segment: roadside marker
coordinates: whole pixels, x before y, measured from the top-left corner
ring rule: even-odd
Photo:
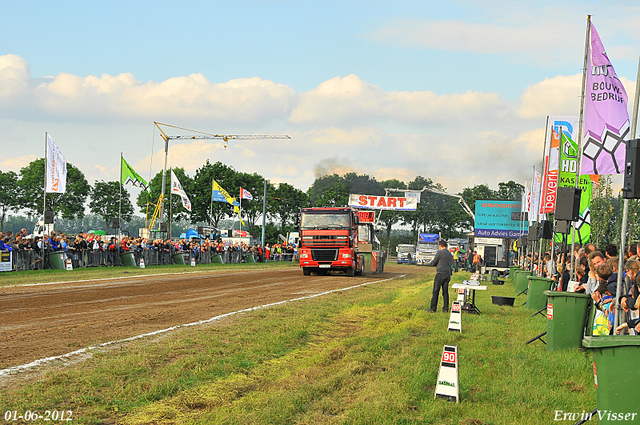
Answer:
[[[65,261],[66,270],[68,271],[72,271],[73,269],[72,262],[70,258],[67,258]]]
[[[435,392],[434,399],[438,397],[442,398],[448,401],[455,401],[457,404],[460,400],[459,393],[458,364],[457,346],[451,346],[445,345],[443,351]]]
[[[459,301],[454,301],[451,308],[450,317],[448,328],[449,331],[456,331],[461,332],[461,305]]]
[[[144,259],[142,258],[140,258],[140,268],[144,269],[145,267]]]
[[[459,288],[458,291],[457,301],[462,302],[460,303],[464,304],[466,296],[466,290],[463,288]]]
[[[196,266],[195,257],[191,257],[191,266],[194,267]]]

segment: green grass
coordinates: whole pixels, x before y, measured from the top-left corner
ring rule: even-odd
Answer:
[[[409,423],[442,424],[552,424],[555,411],[580,412],[595,409],[595,393],[590,356],[581,349],[549,353],[540,341],[527,346],[523,343],[546,329],[546,319],[522,307],[502,307],[491,304],[491,295],[515,295],[511,281],[478,293],[477,302],[483,315],[462,314],[462,333],[447,332],[448,314],[424,312],[429,302],[433,276],[426,273],[419,278],[394,280],[250,313],[200,329],[186,329],[156,341],[141,342],[94,355],[92,359],[61,370],[50,372],[38,382],[1,392],[0,401],[5,410],[73,410],[75,423],[90,424],[110,423],[143,424],[400,424]],[[459,346],[461,402],[457,404],[433,398],[442,349],[444,344]],[[467,273],[456,274],[455,281],[469,278]],[[522,295],[515,305],[524,303]]]

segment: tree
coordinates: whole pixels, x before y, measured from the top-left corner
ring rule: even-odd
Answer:
[[[85,207],[85,203],[90,192],[91,188],[83,173],[71,163],[67,163],[67,179],[66,192],[63,194],[46,193],[46,209],[53,211],[55,216],[60,216],[66,219],[80,218],[84,217]],[[43,204],[44,180],[44,169],[45,167],[44,158],[40,158],[33,161],[27,166],[20,170],[20,181],[19,185],[22,192],[21,201],[21,205],[27,210],[39,216],[42,212]]]
[[[219,202],[211,202],[212,196],[212,187],[213,179],[233,196],[233,191],[236,187],[236,171],[232,168],[218,161],[214,164],[210,164],[208,158],[202,168],[196,170],[193,189],[194,197],[192,201],[193,209],[193,220],[206,223],[218,227],[219,221],[226,217],[230,217],[233,213],[233,206],[227,203]]]
[[[620,227],[615,225],[619,216],[619,200],[613,197],[612,181],[610,177],[602,175],[598,185],[594,185],[590,209],[591,215],[591,234],[590,241],[599,247],[604,247],[609,242],[619,245]]]
[[[500,182],[498,185],[497,198],[501,200],[510,201],[520,201],[522,198],[522,194],[524,190],[524,186],[514,181],[507,182]]]
[[[402,220],[402,213],[398,211],[389,210],[385,210],[380,213],[380,218],[379,220],[383,225],[386,230],[386,239],[390,242],[390,235],[392,226]],[[384,181],[380,182],[380,186],[384,189],[398,189],[403,192],[406,188],[406,184],[402,181],[395,179],[391,179]]]
[[[164,206],[164,215],[163,220],[168,222],[183,221],[192,221],[192,215],[183,206],[181,197],[175,195],[171,196],[171,171],[167,170],[165,185]],[[150,192],[144,191],[139,193],[136,203],[140,209],[140,211],[146,215],[148,220],[155,209],[162,192],[162,186],[163,170],[157,173],[149,183]],[[194,200],[192,195],[194,184],[192,179],[185,173],[183,168],[173,168],[173,170],[192,203],[192,213],[194,209],[193,204]]]
[[[232,190],[234,190],[242,207],[242,216],[245,223],[250,234],[256,233],[256,224],[263,211],[263,204],[264,178],[260,175],[256,173],[251,174],[242,172],[236,173],[235,184]],[[240,187],[250,192],[253,196],[253,200],[242,200],[239,198]],[[232,189],[225,188],[227,191]]]
[[[272,191],[273,197],[270,199],[269,208],[272,213],[277,216],[280,222],[280,231],[284,233],[285,229],[288,224],[293,224],[293,218],[300,209],[308,206],[308,195],[304,192],[287,183],[281,183]]]
[[[20,188],[18,184],[18,176],[15,172],[11,171],[4,172],[0,171],[0,231],[4,232],[4,225],[7,213],[13,210],[18,210],[20,206]]]
[[[106,182],[102,181],[96,181],[90,195],[91,199],[89,205],[91,212],[98,215],[104,220],[105,226],[105,232],[109,234],[111,219],[119,217],[119,211],[121,211],[120,218],[124,221],[130,221],[133,217],[134,209],[130,199],[129,191],[128,193],[119,182],[115,181]]]

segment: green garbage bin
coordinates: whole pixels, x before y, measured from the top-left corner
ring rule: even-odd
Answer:
[[[49,253],[49,265],[51,269],[60,270],[66,270],[66,266],[65,261],[66,257],[64,251],[54,251]]]
[[[179,253],[174,253],[172,256],[174,264],[179,265],[185,265],[184,258],[181,252],[177,252]]]
[[[248,253],[246,257],[246,262],[249,263],[255,263],[255,261],[254,257],[252,253]]]
[[[589,295],[580,293],[552,291],[543,291],[547,299],[547,350],[552,351],[566,349],[576,348],[580,347],[583,339],[587,312],[591,298]]]
[[[220,254],[217,254],[212,257],[212,262],[218,264],[222,264],[222,259]]]
[[[534,276],[528,276],[528,283],[527,300],[526,305],[527,309],[540,310],[546,307],[547,299],[545,292],[549,290],[553,281],[547,278]]]
[[[600,415],[596,414],[595,418],[599,419],[599,424],[636,423],[640,422],[640,404],[635,396],[640,393],[640,367],[636,362],[640,355],[640,337],[635,335],[614,335],[608,336],[584,337],[583,342],[584,347],[591,350],[593,361],[594,377],[596,388],[596,394],[597,408]]]
[[[136,263],[135,258],[133,252],[128,251],[130,252],[124,252],[120,254],[120,256],[124,265],[124,266],[131,267],[136,267]]]
[[[531,274],[531,272],[527,270],[519,270],[515,272],[513,279],[514,283],[515,294],[517,295],[519,294],[528,287],[528,279]]]

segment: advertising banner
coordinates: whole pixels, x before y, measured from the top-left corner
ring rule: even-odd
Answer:
[[[521,214],[521,201],[477,200],[475,206],[475,223],[474,236],[497,238],[518,238],[528,233],[528,229],[522,229],[522,224],[519,219]]]
[[[407,211],[414,211],[417,209],[418,199],[416,198],[381,196],[372,195],[350,194],[349,197],[349,206],[352,207],[362,209],[390,210]]]
[[[12,271],[12,257],[11,252],[0,252],[0,272],[11,271]]]

